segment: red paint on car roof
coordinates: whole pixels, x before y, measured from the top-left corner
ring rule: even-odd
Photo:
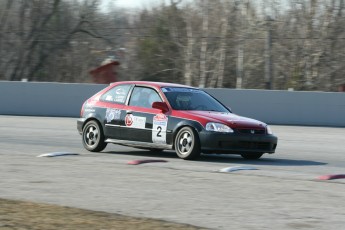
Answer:
[[[123,81],[119,82],[111,83],[111,85],[117,84],[115,85],[122,84],[130,84],[145,85],[159,87],[178,87],[191,88],[195,88],[195,87],[183,85],[182,84],[170,83],[161,82],[143,81]]]

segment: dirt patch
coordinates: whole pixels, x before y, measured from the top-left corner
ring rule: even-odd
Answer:
[[[160,229],[184,229],[188,230],[203,229],[195,226],[181,224],[145,218],[137,218],[103,212],[100,212],[60,206],[45,204],[40,204],[29,202],[10,200],[4,199],[0,199],[0,230],[25,229],[25,230],[44,229],[48,230],[59,229],[69,230],[82,229],[137,229],[135,230],[151,229],[155,230]]]

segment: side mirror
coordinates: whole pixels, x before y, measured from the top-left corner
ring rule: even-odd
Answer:
[[[152,108],[158,109],[162,111],[164,113],[168,112],[169,110],[169,109],[166,103],[164,102],[153,102],[152,104]]]

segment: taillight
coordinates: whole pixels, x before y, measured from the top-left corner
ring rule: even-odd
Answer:
[[[81,108],[80,117],[82,117],[84,112],[84,108],[87,101],[85,101],[82,106]]]

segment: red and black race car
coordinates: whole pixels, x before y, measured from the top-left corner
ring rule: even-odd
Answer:
[[[113,83],[87,100],[82,106],[81,117],[77,122],[77,128],[81,135],[84,147],[88,150],[94,152],[102,151],[108,143],[112,143],[156,151],[174,149],[179,157],[185,159],[195,159],[202,153],[223,153],[238,154],[247,159],[258,159],[265,153],[274,153],[277,145],[277,137],[273,135],[268,125],[262,122],[233,114],[229,109],[212,96],[200,89],[178,84],[167,83],[132,81]]]

